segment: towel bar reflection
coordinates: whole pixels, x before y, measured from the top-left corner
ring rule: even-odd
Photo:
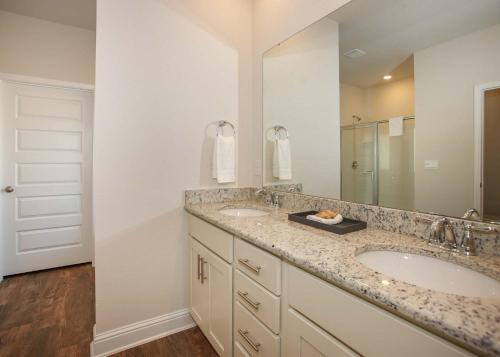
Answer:
[[[285,135],[285,138],[288,139],[289,137],[288,131],[285,127],[280,125],[273,126],[274,132],[275,139],[279,139],[280,132],[283,131],[284,131]]]
[[[223,130],[225,126],[229,126],[232,130],[232,136],[235,136],[236,134],[236,130],[234,125],[230,122],[223,120],[222,120],[218,122],[217,131],[217,135],[223,135]]]

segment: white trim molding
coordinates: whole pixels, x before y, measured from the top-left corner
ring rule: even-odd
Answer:
[[[0,80],[25,84],[32,85],[44,86],[59,87],[78,90],[89,91],[94,91],[94,85],[82,83],[64,81],[44,78],[28,76],[15,74],[7,73],[0,72]]]
[[[115,329],[98,334],[96,334],[94,325],[94,339],[91,343],[91,356],[96,357],[103,357],[167,336],[195,326],[195,324],[191,317],[188,309],[184,309],[120,327]]]

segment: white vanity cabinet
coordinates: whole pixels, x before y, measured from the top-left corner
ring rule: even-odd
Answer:
[[[190,307],[192,317],[219,355],[223,357],[312,357],[319,356],[352,357],[356,356],[379,357],[413,357],[428,356],[451,357],[470,357],[474,355],[458,346],[342,289],[285,262],[279,258],[196,217],[189,215],[190,253],[191,261],[190,290]]]
[[[227,251],[227,247],[221,242],[231,245],[230,249],[232,252],[232,235],[194,217],[190,216],[190,247],[191,251],[190,296],[190,309],[192,317],[217,352],[221,357],[232,356],[232,266],[229,261],[225,260],[215,252]],[[208,242],[208,246],[201,244],[200,241]],[[217,242],[212,246],[210,242]],[[230,240],[226,239],[229,234]]]
[[[285,318],[283,322],[284,338],[285,342],[283,356],[312,356],[319,355],[352,356],[361,355],[371,357],[419,357],[424,356],[457,357],[473,356],[474,355],[453,344],[370,303],[289,264],[284,263],[284,294],[287,302]],[[341,351],[335,354],[322,352],[328,350],[335,348]]]

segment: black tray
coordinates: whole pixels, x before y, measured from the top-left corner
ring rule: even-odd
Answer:
[[[332,225],[325,224],[320,222],[313,221],[306,218],[308,215],[312,215],[318,213],[318,211],[305,211],[307,212],[291,213],[287,215],[289,220],[320,229],[335,233],[341,235],[364,229],[366,229],[367,225],[366,222],[359,221],[347,218],[344,217],[342,222],[338,224]]]

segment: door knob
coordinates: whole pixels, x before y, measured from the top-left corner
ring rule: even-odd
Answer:
[[[6,186],[4,190],[6,191],[4,192],[10,193],[14,192],[14,188],[11,186]]]

